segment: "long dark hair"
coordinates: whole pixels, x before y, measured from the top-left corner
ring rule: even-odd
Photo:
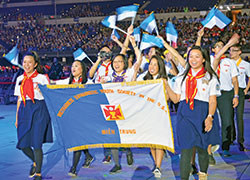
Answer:
[[[37,66],[33,69],[36,69],[38,73],[43,74],[44,74],[43,70],[40,64],[40,59],[37,53],[38,52],[32,51],[28,51],[28,53],[27,51],[23,57],[23,60],[25,56],[32,56],[34,58],[35,62],[36,64],[37,62]]]
[[[87,81],[87,71],[85,63],[83,61],[75,60],[74,63],[76,61],[80,62],[82,69],[82,76],[81,74],[82,80],[82,84],[85,84]],[[74,77],[71,71],[70,75],[69,84],[73,84],[72,83]]]
[[[150,63],[154,57],[157,61],[159,70],[158,74],[157,79],[161,78],[168,79],[167,76],[165,68],[165,64],[163,59],[159,56],[157,55],[153,55],[150,60]],[[153,77],[150,73],[149,70],[144,77],[143,79],[145,80],[149,80],[153,79]]]
[[[182,84],[185,79],[191,67],[189,61],[190,52],[193,50],[198,50],[200,51],[202,55],[205,60],[203,63],[203,66],[207,72],[208,72],[210,76],[209,81],[211,80],[213,75],[219,80],[215,72],[212,68],[210,64],[210,58],[209,53],[207,49],[204,49],[199,46],[194,46],[189,50],[187,58],[187,65],[186,69],[183,74],[184,75],[182,80]]]
[[[128,61],[127,57],[123,54],[117,54],[112,60],[111,66],[114,71],[115,71],[114,67],[113,66],[113,62],[115,58],[119,56],[122,57],[123,63],[124,61],[124,66],[123,70],[126,70],[128,67]]]

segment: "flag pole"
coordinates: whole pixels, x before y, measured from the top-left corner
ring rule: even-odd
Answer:
[[[92,60],[87,56],[87,58],[92,64],[93,65],[94,64]]]
[[[130,35],[128,33],[116,26],[115,25],[115,29],[116,29],[124,33],[125,34]]]

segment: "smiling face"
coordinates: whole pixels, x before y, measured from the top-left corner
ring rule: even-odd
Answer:
[[[26,72],[27,75],[29,75],[33,73],[37,64],[35,61],[34,57],[32,56],[26,55],[28,56],[25,56],[23,60],[23,65],[22,63],[25,72]]]
[[[77,61],[74,61],[71,68],[71,71],[74,78],[78,78],[82,75],[83,69],[82,70],[81,62]]]
[[[203,62],[205,62],[205,60],[202,55],[202,52],[201,51],[197,49],[193,49],[193,51],[192,49],[189,55],[189,63],[192,69],[196,72],[200,70],[203,66]]]
[[[159,73],[159,69],[158,62],[156,58],[152,58],[149,65],[148,70],[150,74],[154,77],[155,76]]]
[[[122,72],[124,69],[125,64],[124,63],[123,57],[118,55],[118,57],[117,55],[113,61],[113,67],[116,73],[118,73],[118,74]]]

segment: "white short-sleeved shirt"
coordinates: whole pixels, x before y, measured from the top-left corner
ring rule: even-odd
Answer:
[[[240,64],[238,65],[240,66],[237,66],[239,73],[238,80],[240,89],[241,88],[246,88],[246,76],[249,77],[250,77],[250,63],[246,62],[247,61],[242,60]],[[237,62],[240,60],[236,61]]]
[[[203,78],[197,79],[197,93],[194,99],[206,102],[209,102],[209,96],[216,95],[216,96],[220,96],[221,95],[220,90],[220,85],[216,77],[214,75],[210,81],[209,82],[210,76],[207,71],[207,73]],[[177,77],[173,89],[175,93],[181,95],[180,101],[185,100],[186,98],[186,82],[187,76],[183,82],[182,83],[183,75]],[[193,71],[192,73],[194,75],[195,75]]]
[[[102,65],[106,65],[106,66],[110,63],[112,62],[106,63],[103,62],[98,68],[93,78],[94,79],[94,83],[100,83],[101,78],[104,76],[106,76],[111,77],[113,72],[113,70],[111,66],[111,63],[108,67],[108,71],[107,75],[105,75],[106,73],[106,67]]]
[[[221,90],[228,91],[229,91],[233,89],[232,78],[237,76],[239,75],[237,67],[235,61],[228,58],[225,58],[221,60],[220,65],[220,78],[219,78],[221,86],[220,85]],[[211,64],[213,64],[214,58],[213,56],[210,56],[211,60]]]
[[[135,72],[134,67],[133,65],[132,67],[127,69],[125,74],[124,77],[124,81],[127,82],[131,82]],[[111,76],[111,80],[113,83],[114,78],[115,77]]]
[[[41,100],[45,99],[44,98],[40,91],[38,89],[38,84],[44,85],[49,84],[49,79],[45,76],[47,75],[39,74],[34,78],[33,79],[34,95],[34,99]],[[15,87],[14,94],[16,96],[20,96],[19,101],[22,101],[21,95],[20,88],[22,81],[24,78],[24,76],[22,75],[17,78]],[[26,100],[30,100],[31,99],[27,96],[26,95]]]
[[[146,71],[142,73],[137,77],[136,81],[143,81],[145,79],[143,79],[145,75],[146,75],[148,71]]]

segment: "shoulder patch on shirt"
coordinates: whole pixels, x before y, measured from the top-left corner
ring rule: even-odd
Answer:
[[[219,84],[216,84],[216,90],[219,91],[220,89],[220,88]]]

